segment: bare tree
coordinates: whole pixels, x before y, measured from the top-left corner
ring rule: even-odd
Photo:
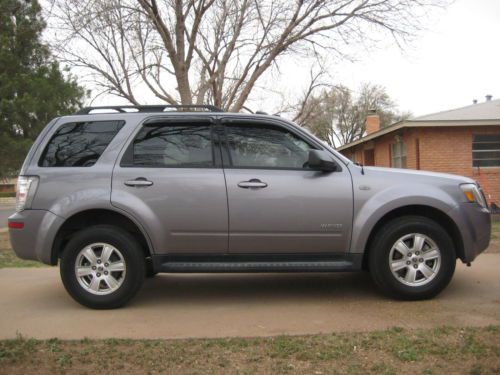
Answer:
[[[445,0],[139,0],[53,0],[50,22],[57,32],[56,46],[62,58],[72,66],[84,69],[101,92],[114,94],[136,104],[141,102],[135,89],[138,85],[145,87],[158,98],[168,103],[196,104],[210,103],[232,111],[240,111],[259,80],[282,59],[288,56],[313,56],[323,53],[342,55],[346,45],[365,41],[378,30],[390,35],[397,44],[403,43],[418,31],[422,14],[431,6],[442,5]]]
[[[324,89],[318,93],[310,93],[310,86],[305,91],[306,100],[301,100],[296,106],[296,115],[294,119],[302,126],[306,127],[331,146],[347,144],[361,138],[365,132],[365,122],[367,114],[371,111],[375,111],[380,116],[381,128],[411,116],[406,112],[399,112],[396,105],[382,86],[366,83],[361,86],[358,95],[354,95],[351,89],[341,85],[335,86],[328,90]]]
[[[292,121],[307,127],[307,125],[317,122],[319,117],[323,111],[321,104],[322,96],[314,96],[319,89],[323,89],[324,94],[326,88],[332,88],[332,86],[325,82],[324,77],[327,73],[322,67],[321,70],[315,73],[311,68],[310,73],[310,78],[309,83],[298,102],[294,105],[288,105],[279,112],[289,112],[293,113],[293,117]]]

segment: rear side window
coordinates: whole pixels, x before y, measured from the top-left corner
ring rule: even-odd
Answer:
[[[146,125],[140,131],[133,142],[132,149],[132,160],[127,161],[126,166],[147,167],[155,167],[204,168],[213,166],[213,153],[211,131],[211,125],[184,125],[172,124],[158,125],[157,124],[150,126]]]
[[[118,132],[124,126],[124,121],[97,121],[93,122],[78,122],[63,124],[57,131],[48,144],[42,155],[39,165],[43,167],[89,167],[95,164],[106,148]]]

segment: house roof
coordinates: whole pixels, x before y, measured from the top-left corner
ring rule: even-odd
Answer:
[[[496,120],[500,119],[500,99],[497,99],[475,104],[474,104],[459,108],[435,113],[418,117],[412,119],[412,121],[452,121],[475,120]]]
[[[462,126],[473,126],[500,125],[500,99],[498,99],[470,105],[463,107],[421,116],[398,122],[383,128],[376,132],[370,134],[356,141],[344,145],[337,148],[338,152],[374,139],[402,128],[413,127]]]

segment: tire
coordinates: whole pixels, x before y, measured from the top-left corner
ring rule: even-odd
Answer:
[[[436,222],[425,217],[417,216],[405,216],[393,220],[384,225],[376,234],[369,253],[369,268],[372,278],[377,286],[387,295],[393,298],[403,300],[420,300],[432,298],[440,293],[450,282],[454,273],[456,264],[456,255],[453,242],[448,233]]]
[[[73,235],[63,250],[60,265],[60,272],[63,284],[71,297],[81,304],[94,309],[113,309],[125,305],[139,290],[143,283],[146,271],[145,258],[140,245],[129,233],[111,225],[96,225],[80,231]],[[82,275],[77,277],[77,265]]]

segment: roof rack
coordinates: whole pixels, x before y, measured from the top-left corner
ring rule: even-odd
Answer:
[[[210,112],[224,112],[223,110],[215,106],[211,105],[126,105],[122,106],[99,106],[85,107],[76,112],[75,115],[85,115],[89,114],[94,111],[106,111],[106,110],[119,113],[160,112],[168,112],[169,109],[174,109],[178,111],[181,109],[198,110],[206,110]]]

